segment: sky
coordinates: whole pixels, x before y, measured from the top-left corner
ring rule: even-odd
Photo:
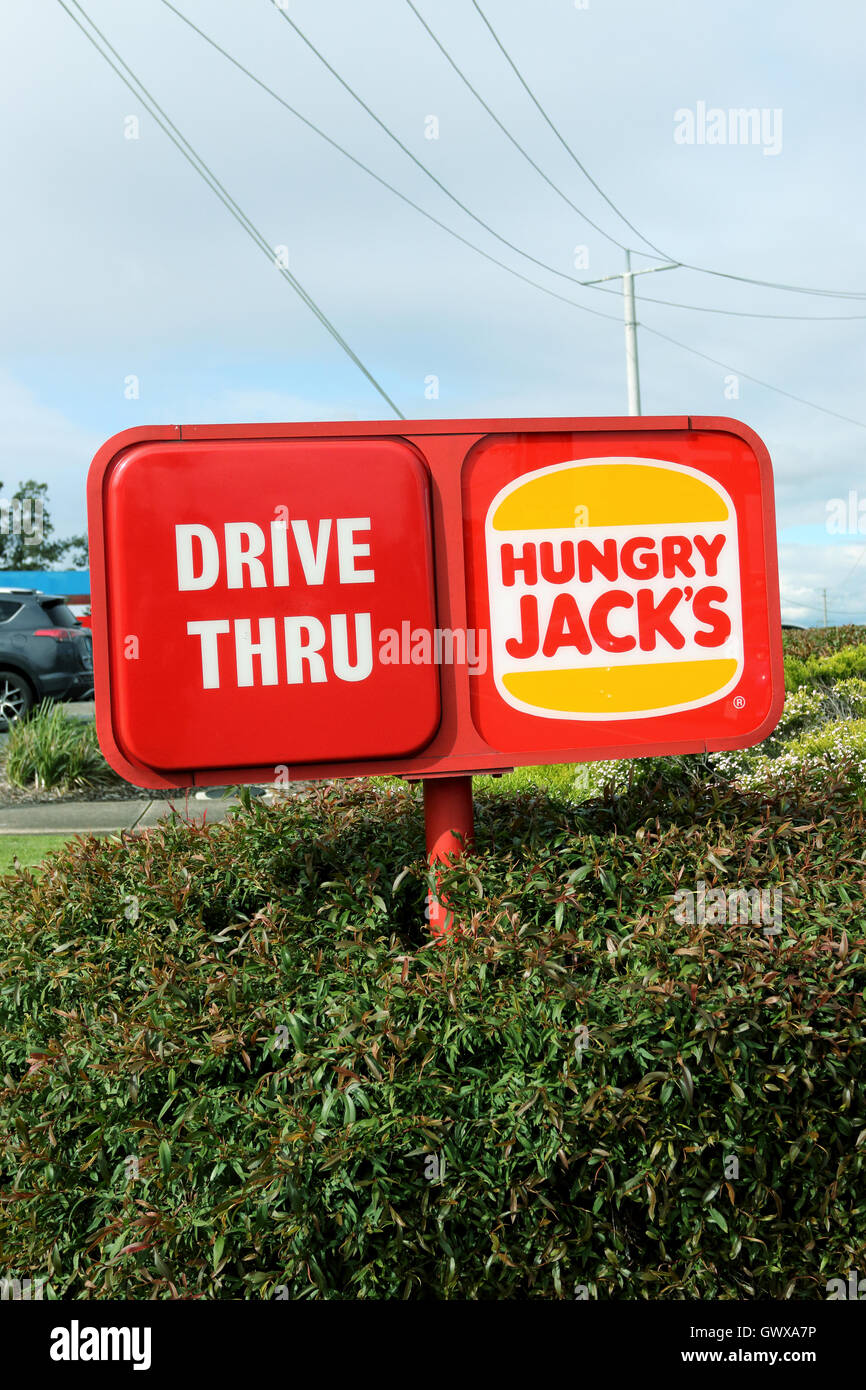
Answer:
[[[643,414],[727,415],[747,422],[766,442],[774,465],[783,621],[811,625],[829,622],[866,621],[866,352],[862,76],[866,63],[866,10],[857,1],[705,0],[411,0],[346,0],[152,0],[64,0],[81,25],[92,19],[263,238],[261,250],[55,0],[3,7],[0,53],[0,181],[0,477],[7,495],[25,477],[45,481],[58,534],[84,531],[86,468],[101,442],[121,429],[145,424],[390,418],[389,406],[279,272],[281,259],[407,418],[625,415],[627,407],[621,279],[591,290],[575,282],[621,273],[630,247],[634,269],[681,261],[693,265],[635,277]],[[457,235],[437,226],[302,122],[301,116]],[[294,115],[182,21],[178,10],[299,113]],[[739,282],[730,275],[845,293],[848,297],[795,293]],[[529,162],[455,72],[418,15],[535,166]],[[484,23],[483,13],[549,119],[547,124]],[[747,132],[727,115],[744,107],[764,114]],[[294,23],[328,61],[330,72],[293,27]]]

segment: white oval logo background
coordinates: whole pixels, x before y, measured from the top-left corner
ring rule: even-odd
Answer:
[[[566,461],[522,476],[498,491],[487,511],[485,530],[493,675],[500,697],[512,708],[539,718],[597,721],[657,716],[702,707],[727,695],[741,679],[744,657],[737,520],[731,497],[718,482],[694,469],[655,458],[606,457]],[[534,622],[538,630],[538,650],[532,651]]]

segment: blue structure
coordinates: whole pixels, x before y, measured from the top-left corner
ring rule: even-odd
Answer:
[[[65,596],[82,603],[89,603],[90,593],[90,570],[72,571],[0,571],[0,588],[25,588],[36,589],[48,594]]]

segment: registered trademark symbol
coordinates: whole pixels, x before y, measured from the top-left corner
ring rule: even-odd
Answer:
[[[733,704],[736,709],[742,709],[746,706],[746,701],[744,697],[739,695],[733,698]]]

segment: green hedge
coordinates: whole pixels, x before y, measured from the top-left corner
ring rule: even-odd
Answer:
[[[468,930],[448,945],[430,945],[422,921],[426,884],[418,793],[343,784],[271,809],[254,804],[216,829],[173,825],[117,841],[85,840],[51,859],[38,882],[26,871],[0,881],[1,1265],[11,1275],[48,1278],[52,1295],[80,1298],[574,1298],[581,1286],[601,1298],[826,1298],[826,1281],[865,1264],[864,808],[843,781],[824,781],[768,802],[689,782],[578,809],[543,796],[479,796],[477,855],[447,874],[447,891]],[[784,891],[783,932],[771,938],[758,926],[677,924],[670,895],[699,882]]]
[[[866,625],[849,624],[831,627],[785,630],[782,635],[784,654],[803,660],[816,656],[830,655],[846,647],[862,645],[866,640]]]
[[[866,644],[845,648],[831,654],[810,657],[804,660],[791,656],[786,657],[784,662],[786,690],[793,691],[805,686],[814,687],[829,687],[838,681],[854,678],[866,678]]]

